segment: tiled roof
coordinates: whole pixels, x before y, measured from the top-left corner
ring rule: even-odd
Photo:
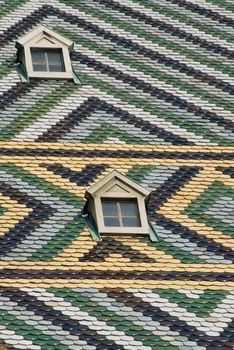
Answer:
[[[234,178],[233,53],[234,29],[233,2],[228,0],[12,0],[0,1],[0,349],[49,350],[204,350],[232,350],[234,346],[234,280],[233,276],[234,246]],[[81,215],[85,190],[109,173],[114,168],[153,192],[147,212],[160,240],[154,243],[146,236],[103,236],[100,241],[93,241]],[[16,55],[15,41],[35,27],[42,24],[75,42],[72,64],[83,85],[76,85],[70,81],[31,79],[29,83],[22,83],[14,67]]]

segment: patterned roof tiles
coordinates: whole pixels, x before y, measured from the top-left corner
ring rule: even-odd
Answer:
[[[0,9],[0,349],[51,350],[162,350],[232,350],[234,346],[233,336],[234,274],[233,268],[234,196],[233,40],[234,28],[233,3],[229,0],[29,0],[1,0]],[[93,241],[81,215],[85,191],[115,168],[152,192],[148,213],[159,238],[159,242],[151,242],[147,236],[104,235],[100,241]],[[30,83],[22,83],[14,65],[16,57],[16,40],[40,24],[44,25],[76,43],[71,58],[73,66],[83,85],[76,85],[71,81],[29,79]]]

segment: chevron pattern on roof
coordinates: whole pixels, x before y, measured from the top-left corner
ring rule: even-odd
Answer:
[[[233,224],[232,215],[234,206],[233,147],[209,147],[171,146],[74,144],[14,142],[6,143],[2,142],[0,162],[0,311],[0,339],[11,349],[68,349],[72,348],[93,349],[162,349],[168,347],[172,349],[218,349],[221,345],[228,349],[232,348],[233,313],[232,308],[234,295],[233,262]],[[152,192],[147,213],[160,239],[153,244],[147,236],[115,236],[104,235],[100,241],[93,241],[81,215],[85,190],[114,169],[120,171]]]
[[[234,82],[234,9],[232,0],[0,0],[0,350],[233,350],[234,346],[234,142],[233,90]],[[153,242],[145,235],[103,235],[100,241],[93,241],[81,215],[85,191],[115,169],[152,192],[147,212],[159,238],[159,242]],[[30,83],[22,83],[14,65],[16,57],[15,41],[41,24],[74,42],[74,51],[71,56],[72,66],[83,84],[75,85],[72,81],[30,79]]]
[[[3,86],[1,97],[0,132],[0,140],[17,140],[100,143],[105,142],[155,144],[192,145],[234,145],[233,126],[233,53],[232,49],[233,35],[233,21],[228,4],[216,0],[218,5],[210,1],[205,4],[201,1],[189,2],[176,0],[150,1],[130,0],[126,1],[98,0],[84,1],[31,1],[3,1],[1,23],[1,63],[0,70]],[[16,39],[34,28],[40,23],[76,42],[72,60],[73,66],[83,82],[83,87],[76,87],[73,83],[58,81],[41,81],[31,80],[30,84],[21,84],[13,65],[16,53],[15,44]]]
[[[226,173],[233,169],[234,161],[228,161],[229,165],[222,169],[214,166],[217,161],[213,160],[212,167],[209,160],[200,161],[197,165],[196,155],[190,154],[189,159],[182,159],[179,152],[171,153],[174,157],[168,165],[168,152],[163,152],[165,159],[155,159],[158,152],[151,152],[151,158],[143,153],[144,165],[139,165],[139,153],[137,158],[128,158],[128,168],[124,159],[116,157],[107,159],[105,155],[91,158],[84,151],[73,146],[69,148],[60,146],[59,150],[52,150],[49,156],[38,156],[27,155],[34,150],[26,147],[21,155],[0,157],[0,169],[1,213],[0,220],[2,224],[0,242],[0,253],[2,261],[51,261],[62,252],[63,257],[70,257],[71,252],[79,261],[104,261],[111,253],[118,253],[134,262],[146,262],[151,263],[159,261],[159,249],[164,257],[170,256],[168,262],[200,263],[228,264],[234,262],[233,247],[233,221],[231,216],[234,208],[234,179]],[[161,240],[153,244],[144,237],[145,247],[150,246],[149,251],[139,257],[135,245],[142,246],[142,238],[131,240],[121,237],[104,237],[100,243],[96,244],[87,233],[81,212],[85,190],[91,185],[114,169],[119,170],[151,191],[151,198],[148,209],[148,214]],[[75,156],[78,152],[83,153],[83,158]],[[74,153],[74,157],[67,157],[69,151]],[[36,148],[33,153],[36,155],[40,149]],[[213,157],[217,157],[218,153],[211,153]],[[134,156],[134,149],[128,154]],[[49,153],[46,148],[42,153]]]

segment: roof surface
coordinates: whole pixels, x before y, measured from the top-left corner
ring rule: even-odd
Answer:
[[[233,262],[234,202],[233,44],[234,22],[232,0],[49,0],[0,0],[0,7],[0,234],[0,347],[9,349],[42,350],[164,350],[231,350],[234,346],[233,302],[234,298]],[[101,241],[93,241],[81,215],[85,191],[114,169],[124,174],[152,192],[148,214],[161,241],[152,243],[146,236],[103,236]],[[83,85],[76,85],[71,81],[46,81],[31,79],[29,83],[22,83],[14,67],[16,40],[40,24],[75,42],[72,63]]]

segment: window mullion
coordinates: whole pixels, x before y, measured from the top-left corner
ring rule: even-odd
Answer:
[[[44,54],[45,54],[45,59],[47,71],[49,71],[49,67],[48,54],[46,50]]]
[[[120,226],[123,227],[122,215],[121,211],[120,202],[117,202],[117,207],[118,215],[120,223]]]

